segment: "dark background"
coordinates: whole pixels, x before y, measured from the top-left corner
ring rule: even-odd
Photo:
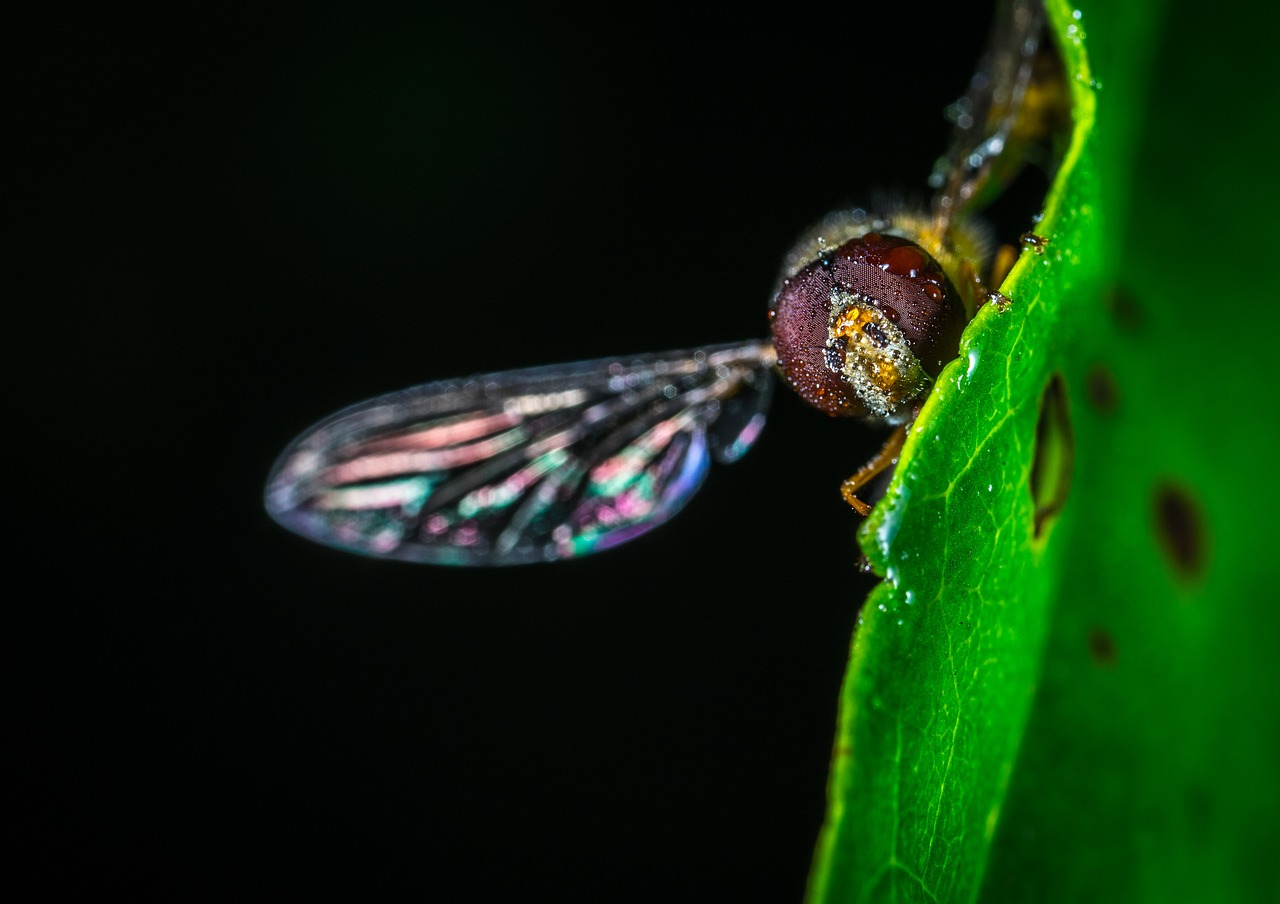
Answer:
[[[353,401],[437,377],[762,336],[775,269],[797,233],[830,209],[895,193],[919,199],[949,131],[940,111],[963,90],[981,47],[987,12],[795,7],[762,19],[661,16],[632,8],[583,20],[531,12],[202,14],[51,25],[33,33],[15,93],[18,141],[33,158],[16,180],[19,422],[35,461],[12,492],[28,542],[17,550],[38,581],[18,609],[37,616],[22,645],[8,747],[26,859],[47,886],[126,891],[133,900],[211,900],[361,888],[380,898],[392,886],[434,900],[533,896],[630,900],[697,892],[712,900],[799,900],[821,819],[839,686],[866,578],[856,572],[855,518],[836,491],[879,441],[863,427],[818,416],[781,390],[757,449],[734,467],[720,468],[677,521],[631,545],[577,562],[503,570],[453,570],[370,561],[311,545],[274,526],[261,510],[260,490],[274,455],[306,425]]]

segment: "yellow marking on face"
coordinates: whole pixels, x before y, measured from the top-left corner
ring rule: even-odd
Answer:
[[[869,411],[880,416],[888,416],[900,409],[903,403],[921,392],[927,384],[927,380],[901,331],[880,308],[850,300],[848,306],[833,313],[829,328],[830,342],[840,341],[842,364],[841,373],[853,392]],[[833,305],[840,302],[833,298]]]

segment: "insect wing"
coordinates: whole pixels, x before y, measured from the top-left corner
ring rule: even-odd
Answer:
[[[365,555],[441,564],[506,565],[574,557],[614,546],[657,526],[679,510],[701,484],[711,457],[731,462],[747,450],[762,426],[772,387],[773,348],[766,342],[753,342],[637,357],[526,369],[425,384],[355,405],[317,424],[294,441],[279,458],[268,481],[265,503],[269,513],[282,525],[312,540]]]
[[[929,182],[939,191],[935,198],[935,225],[944,230],[947,223],[971,207],[981,206],[982,193],[1007,146],[1022,109],[1023,99],[1033,75],[1044,24],[1044,16],[1040,0],[1005,0],[997,16],[983,56],[965,95],[952,105],[948,113],[956,124],[950,150],[939,162]]]

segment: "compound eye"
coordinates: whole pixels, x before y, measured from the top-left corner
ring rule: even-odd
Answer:
[[[909,403],[923,394],[945,364],[956,356],[966,318],[960,297],[939,264],[917,244],[899,236],[867,233],[802,266],[781,288],[770,311],[773,339],[782,373],[806,401],[829,414],[894,419],[902,416]]]

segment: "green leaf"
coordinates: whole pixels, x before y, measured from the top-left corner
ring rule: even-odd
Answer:
[[[1280,96],[1267,51],[1246,49],[1228,17],[1206,16],[1202,7],[1090,2],[1073,6],[1047,3],[1072,86],[1074,137],[1036,230],[1050,240],[1042,255],[1025,251],[1002,290],[1015,302],[1005,314],[988,305],[966,332],[960,358],[945,371],[910,435],[889,492],[862,530],[863,549],[884,579],[867,603],[845,682],[824,828],[808,890],[814,902],[898,900],[1273,900],[1280,886],[1275,847],[1280,748],[1274,644],[1280,633],[1273,573],[1259,545],[1277,494],[1267,480],[1277,432],[1268,410],[1280,284],[1265,252],[1276,189],[1273,138]],[[1271,35],[1279,14],[1268,10],[1248,31]],[[1229,86],[1211,76],[1240,72]]]

